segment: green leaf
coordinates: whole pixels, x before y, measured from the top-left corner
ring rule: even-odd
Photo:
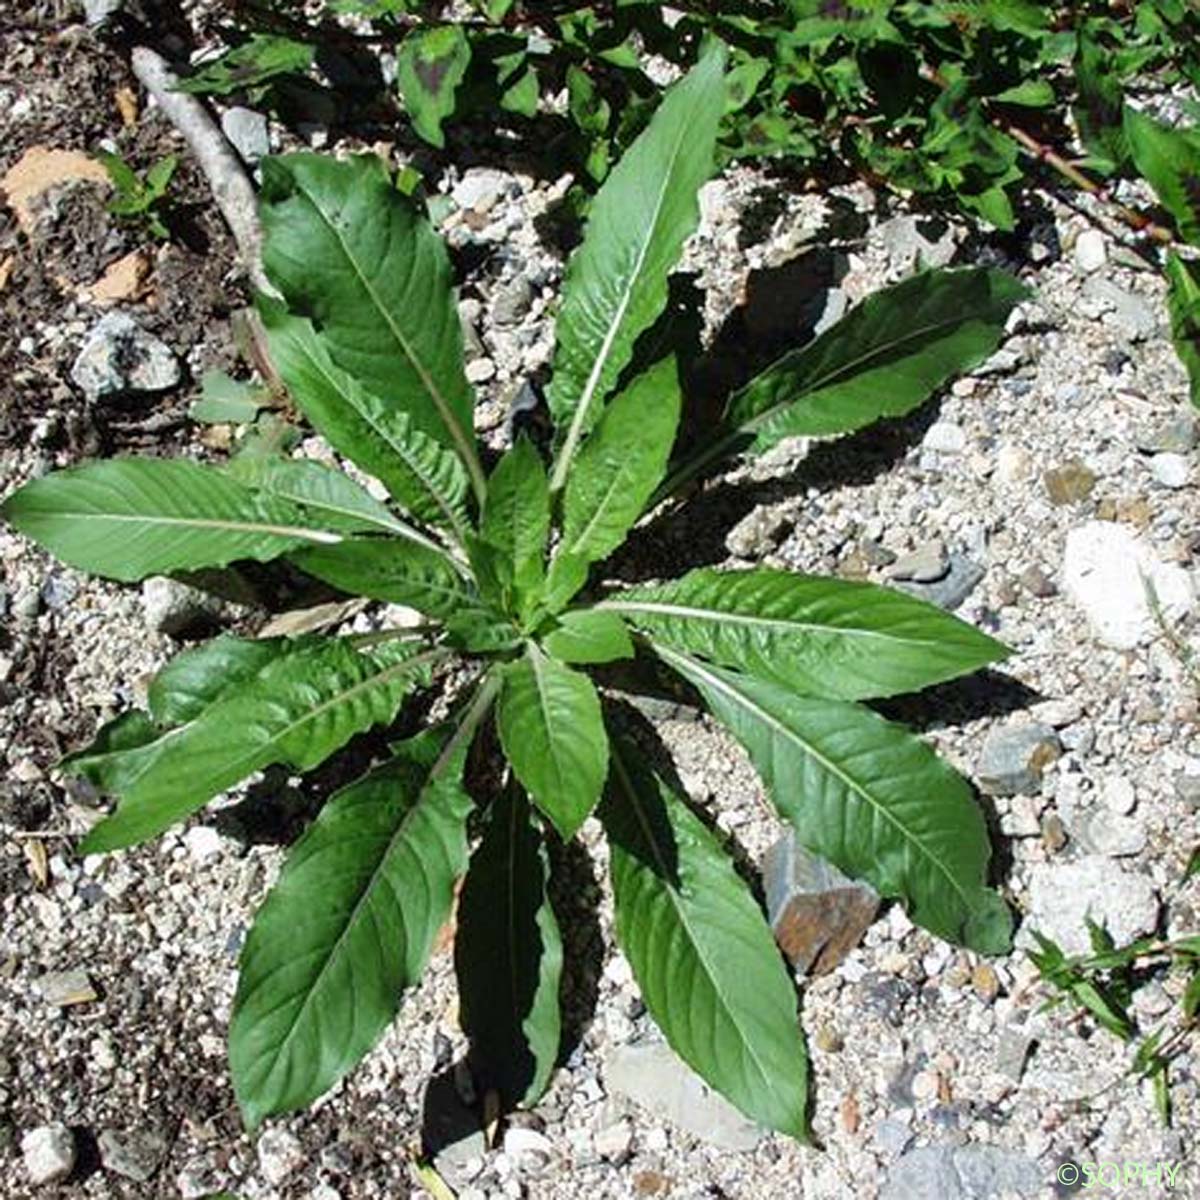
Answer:
[[[258,674],[203,710],[197,718],[173,730],[155,742],[135,778],[122,788],[119,808],[90,831],[80,847],[83,854],[106,852],[143,842],[202,808],[210,799],[272,763],[286,763],[298,770],[312,769],[359,732],[393,720],[404,697],[425,675],[428,656],[404,657],[413,651],[395,642],[361,654],[340,641],[330,640],[283,655],[266,665]]]
[[[598,695],[588,677],[547,657],[540,649],[530,643],[523,658],[511,664],[505,672],[497,712],[497,724],[504,753],[521,783],[565,840],[572,837],[600,799],[608,767],[608,747]]]
[[[541,641],[546,652],[563,663],[596,664],[634,657],[634,646],[624,621],[615,613],[594,609],[581,609],[563,613],[558,616],[556,625]]]
[[[618,738],[614,743],[610,781],[601,815],[611,847],[610,868],[614,896],[616,936],[638,982],[645,1004],[674,1051],[704,1079],[754,1121],[799,1138],[807,1137],[807,1063],[799,1028],[795,994],[766,921],[744,882],[707,828],[647,765],[636,747]]]
[[[236,458],[229,464],[228,472],[242,483],[259,491],[292,502],[320,517],[327,528],[345,534],[384,532],[413,542],[440,553],[441,547],[395,516],[382,504],[340,470],[312,460],[263,457]]]
[[[163,730],[142,710],[131,710],[114,718],[102,727],[90,745],[61,759],[58,766],[61,770],[81,775],[103,792],[114,793],[126,787],[139,774],[152,752],[151,746],[162,736]]]
[[[301,411],[313,425],[340,453],[383,483],[391,495],[418,520],[455,529],[460,535],[466,526],[465,500],[468,488],[467,474],[459,458],[434,438],[421,431],[408,413],[375,397],[333,362],[322,338],[307,319],[288,316],[278,305],[260,303],[272,360]]]
[[[457,91],[471,62],[471,47],[462,26],[455,24],[415,29],[404,38],[397,55],[397,81],[402,98],[415,130],[426,141],[439,148],[445,147],[442,122],[454,112]]]
[[[413,607],[431,617],[445,617],[472,601],[472,593],[455,564],[445,555],[409,541],[358,538],[346,540],[336,547],[315,547],[291,556],[291,561],[309,574],[350,594]]]
[[[194,719],[223,694],[251,679],[270,663],[283,656],[312,643],[284,638],[246,640],[229,635],[223,635],[183,651],[172,658],[156,675],[149,687],[147,701],[150,714],[159,726],[169,728]]]
[[[712,171],[717,128],[724,106],[724,52],[718,48],[707,54],[685,78],[671,88],[645,131],[632,144],[593,201],[584,240],[568,264],[559,319],[553,377],[547,396],[551,411],[565,437],[552,479],[552,490],[560,491],[578,442],[599,417],[600,405],[630,361],[636,337],[660,315],[667,301],[667,278],[699,216],[697,192]]]
[[[1026,80],[1021,83],[997,93],[991,98],[996,101],[1016,105],[1041,108],[1053,105],[1056,99],[1053,87],[1047,80]]]
[[[995,269],[927,271],[873,295],[809,345],[789,353],[731,397],[726,419],[739,435],[752,438],[752,450],[762,453],[787,436],[828,436],[852,432],[884,417],[900,416],[917,407],[954,376],[981,363],[999,344],[1009,312],[1029,293],[1016,279]]]
[[[1189,376],[1191,403],[1200,409],[1200,263],[1186,260],[1174,252],[1168,254],[1165,267],[1168,286],[1167,301],[1173,345]]]
[[[484,483],[473,440],[473,394],[465,375],[462,347],[463,338],[446,250],[417,203],[394,188],[381,161],[372,154],[343,161],[304,152],[263,161],[262,219],[265,238],[263,266],[294,314],[311,317],[333,362],[358,380],[364,389],[409,415],[417,429],[460,455],[479,497],[483,497]]]
[[[260,411],[271,403],[270,391],[260,386],[235,380],[223,371],[213,370],[205,373],[201,380],[202,398],[189,406],[189,415],[193,420],[204,423],[221,423],[244,424],[254,421]]]
[[[903,899],[913,920],[938,935],[984,953],[1004,953],[1010,944],[1011,918],[1001,898],[985,886],[990,851],[985,823],[965,781],[908,731],[855,704],[797,696],[778,685],[710,666],[657,645],[656,653],[700,691],[709,707],[746,748],[782,816],[792,824],[803,844],[850,876],[868,880],[883,897]]]
[[[1124,87],[1111,51],[1101,40],[1102,24],[1095,21],[1084,22],[1079,32],[1074,66],[1079,98],[1072,111],[1083,145],[1112,169],[1124,166],[1129,157],[1129,145],[1123,127]]]
[[[245,43],[204,64],[192,75],[177,82],[173,90],[196,94],[228,95],[234,92],[260,86],[281,75],[305,72],[312,66],[316,51],[315,46],[295,41],[284,36],[255,34]]]
[[[241,558],[266,561],[303,546],[339,544],[341,536],[290,503],[253,492],[221,472],[184,460],[121,459],[117,458],[55,472],[22,487],[0,506],[0,515],[69,565],[117,580],[130,581],[178,570],[222,566]]]
[[[611,115],[610,106],[597,89],[595,84],[586,72],[573,64],[567,67],[566,79],[568,91],[568,110],[572,120],[580,131],[591,136],[601,136],[607,133]]]
[[[544,559],[550,527],[550,510],[548,486],[542,461],[532,442],[522,434],[511,449],[503,456],[490,477],[480,528],[480,538],[497,553],[489,556],[489,564],[509,605],[522,609],[541,587],[544,574]]]
[[[549,865],[542,835],[534,823],[528,802],[517,788],[507,788],[491,803],[485,833],[471,860],[458,903],[455,954],[461,1026],[470,1040],[475,1079],[498,1092],[506,1108],[534,1104],[545,1091],[558,1054],[561,1032],[559,1001],[563,955],[559,929],[548,898]]]
[[[803,693],[843,699],[877,698],[913,691],[966,674],[1008,655],[1005,647],[967,623],[930,604],[877,585],[764,569],[728,572],[702,567],[668,583],[623,591],[597,605],[602,610],[615,611],[665,645],[784,684]]]
[[[250,1129],[272,1114],[303,1107],[326,1091],[364,1056],[396,1014],[403,990],[417,981],[428,960],[435,936],[450,916],[454,884],[465,868],[467,855],[465,822],[473,803],[461,784],[466,745],[430,763],[426,746],[418,745],[335,794],[289,855],[281,875],[255,919],[244,948],[230,1034],[230,1062],[238,1100]]]
[[[1123,127],[1136,168],[1152,187],[1160,202],[1170,215],[1182,240],[1200,246],[1200,132],[1194,130],[1172,129],[1137,110],[1127,106],[1124,110]]]
[[[599,423],[580,452],[570,474],[563,500],[563,533],[558,553],[592,563],[604,558],[621,545],[665,473],[679,421],[681,397],[675,360],[670,357],[641,375],[607,406]]]
[[[538,76],[534,67],[528,65],[514,82],[508,85],[501,95],[500,104],[503,109],[531,119],[537,115],[540,95]]]

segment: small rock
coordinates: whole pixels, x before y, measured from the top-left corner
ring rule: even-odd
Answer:
[[[474,1109],[462,1098],[451,1074],[443,1073],[432,1078],[427,1086],[423,1103],[423,1121],[424,1135],[436,1169],[455,1190],[462,1191],[479,1172],[488,1144]]]
[[[904,1153],[914,1138],[913,1131],[899,1121],[890,1118],[886,1118],[877,1122],[872,1133],[872,1144],[877,1152],[886,1158],[894,1158]]]
[[[156,576],[143,581],[141,598],[144,620],[151,631],[174,637],[180,637],[214,623],[221,617],[224,607],[220,599],[164,576]]]
[[[491,314],[495,323],[502,326],[518,324],[528,313],[533,303],[534,293],[529,279],[524,274],[519,274],[497,293],[492,306]]]
[[[465,372],[468,381],[474,384],[485,383],[496,376],[496,365],[492,359],[485,357],[480,357],[474,359],[467,364]]]
[[[215,828],[204,825],[198,825],[187,830],[182,839],[189,853],[195,862],[201,863],[220,854],[222,849],[222,838]]]
[[[974,992],[984,1002],[990,1004],[997,998],[1000,990],[1000,981],[996,970],[989,963],[980,963],[972,970],[971,981]]]
[[[1012,443],[1004,443],[997,449],[995,475],[1002,482],[1008,484],[1020,483],[1029,478],[1033,470],[1033,461],[1031,456],[1022,446]]]
[[[938,421],[930,426],[922,441],[923,448],[938,454],[951,455],[961,454],[966,448],[967,440],[964,430],[954,422]]]
[[[928,583],[923,583],[916,580],[898,581],[898,588],[915,597],[950,611],[957,609],[968,598],[985,576],[984,568],[964,555],[952,552],[949,556],[949,570],[941,579]]]
[[[749,1121],[722,1097],[713,1091],[662,1042],[643,1042],[617,1046],[607,1057],[604,1068],[604,1079],[609,1092],[628,1099],[701,1139],[719,1150],[746,1151],[754,1149],[765,1134],[765,1130]]]
[[[1043,1171],[1037,1161],[1022,1154],[996,1146],[951,1144],[923,1146],[909,1151],[891,1168],[879,1193],[880,1200],[995,1200],[1012,1196],[1032,1197],[1043,1193]]]
[[[514,180],[504,172],[490,168],[469,168],[453,189],[452,196],[459,208],[471,210],[477,213],[486,214],[498,203],[513,192],[516,185]]]
[[[997,1039],[996,1060],[996,1070],[1018,1084],[1024,1073],[1026,1063],[1036,1039],[1027,1026],[1010,1023],[1003,1026]]]
[[[1200,808],[1200,774],[1178,771],[1174,777],[1174,788],[1177,797],[1190,806]]]
[[[887,571],[888,578],[898,581],[909,581],[920,584],[928,584],[944,579],[950,570],[950,560],[942,541],[935,540],[924,544],[912,552],[896,560]]]
[[[1059,506],[1081,502],[1089,497],[1096,483],[1097,476],[1079,460],[1075,459],[1044,472],[1043,481],[1052,504]]]
[[[1064,848],[1067,842],[1067,834],[1063,821],[1057,813],[1050,812],[1043,815],[1041,826],[1041,835],[1043,844],[1049,854],[1056,854]]]
[[[53,611],[61,611],[73,601],[78,593],[78,582],[73,575],[52,570],[43,582],[40,592],[41,598],[47,608]]]
[[[1044,768],[1061,755],[1061,745],[1055,732],[1047,726],[1039,723],[1019,725],[1005,725],[992,730],[985,740],[976,772],[978,785],[984,794],[995,796],[1033,795],[1038,793]]]
[[[1175,490],[1186,487],[1189,481],[1191,471],[1189,459],[1184,454],[1164,452],[1154,455],[1150,463],[1151,471],[1157,483],[1164,488]]]
[[[1136,803],[1136,793],[1132,784],[1122,776],[1109,776],[1099,786],[1099,798],[1101,803],[1109,812],[1120,815],[1126,815],[1132,811]]]
[[[1081,273],[1090,274],[1102,268],[1107,263],[1107,252],[1104,237],[1097,229],[1087,229],[1081,233],[1076,241],[1074,249],[1075,263]]]
[[[633,1135],[631,1124],[626,1120],[621,1120],[598,1132],[594,1138],[594,1147],[597,1154],[619,1166],[628,1159],[632,1151]]]
[[[221,114],[221,127],[225,136],[246,164],[253,166],[263,157],[271,153],[267,119],[263,114],[243,106],[233,106]]]
[[[265,1180],[274,1186],[283,1183],[303,1165],[305,1157],[300,1141],[291,1133],[282,1129],[268,1129],[260,1136],[257,1148],[259,1166]]]
[[[1136,435],[1136,443],[1139,449],[1152,453],[1164,453],[1185,454],[1196,448],[1198,437],[1198,424],[1196,418],[1190,415],[1173,417],[1141,428]]]
[[[902,214],[880,224],[874,233],[887,252],[891,270],[896,273],[908,273],[922,268],[947,266],[957,254],[953,227],[943,221],[906,214]]]
[[[124,5],[124,0],[83,0],[83,6],[86,23],[91,28],[95,29],[107,23],[111,17],[119,13]]]
[[[504,1153],[521,1165],[530,1166],[544,1166],[551,1158],[553,1151],[552,1142],[537,1130],[517,1126],[509,1128],[504,1136],[503,1145]]]
[[[1153,588],[1164,621],[1176,623],[1192,609],[1196,599],[1188,573],[1181,566],[1160,562],[1155,553],[1124,526],[1106,521],[1092,521],[1068,533],[1063,570],[1063,588],[1068,597],[1083,611],[1099,641],[1115,649],[1130,649],[1153,640],[1162,631],[1148,601],[1146,582]]]
[[[1032,867],[1029,894],[1029,909],[1018,938],[1025,944],[1033,943],[1027,930],[1034,929],[1053,939],[1067,955],[1089,953],[1090,945],[1086,922],[1090,919],[1103,926],[1119,945],[1155,929],[1159,913],[1159,901],[1152,883],[1143,875],[1126,871],[1107,857],[1089,855],[1068,863],[1038,863]]]
[[[102,317],[89,333],[71,369],[71,379],[91,398],[126,392],[159,392],[174,387],[181,379],[181,367],[172,350],[162,341],[145,331],[125,312],[111,312]]]
[[[861,939],[878,911],[879,896],[868,884],[847,879],[836,867],[807,850],[790,831],[778,839],[768,850],[763,863],[763,880],[769,920],[778,943],[798,975],[824,974],[835,968]]]
[[[1092,811],[1086,813],[1079,823],[1078,840],[1087,852],[1112,858],[1133,856],[1139,853],[1146,847],[1147,838],[1140,821],[1130,816],[1123,816],[1108,812]]]
[[[125,1132],[109,1129],[101,1132],[97,1140],[102,1164],[108,1170],[120,1176],[139,1182],[147,1182],[153,1177],[166,1153],[167,1145],[165,1139],[153,1132],[135,1131]]]
[[[21,1150],[25,1167],[32,1185],[39,1186],[59,1181],[70,1175],[76,1161],[76,1149],[74,1135],[64,1124],[56,1123],[29,1130],[21,1139]]]
[[[50,1005],[58,1007],[68,1007],[91,1003],[97,1000],[98,996],[86,971],[79,969],[48,973],[37,979],[36,986],[43,999]]]
[[[1019,577],[1019,581],[1026,591],[1038,598],[1050,598],[1058,595],[1058,589],[1053,579],[1048,576],[1041,566],[1033,563],[1023,569]]]
[[[725,544],[730,553],[739,557],[751,559],[758,558],[775,550],[788,527],[788,518],[777,510],[769,506],[758,506],[739,521],[727,535]]]

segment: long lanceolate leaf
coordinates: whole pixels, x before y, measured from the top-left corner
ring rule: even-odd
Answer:
[[[322,1094],[358,1062],[396,1014],[403,990],[416,982],[428,960],[435,935],[449,916],[455,882],[467,865],[466,821],[472,803],[461,782],[466,743],[428,736],[402,747],[397,758],[335,794],[291,853],[279,879],[257,916],[244,948],[230,1034],[230,1063],[239,1104],[251,1129],[270,1114],[302,1107]]]
[[[80,847],[84,853],[106,852],[147,840],[203,807],[210,799],[268,765],[285,762],[300,771],[313,768],[359,732],[392,721],[405,695],[426,675],[430,661],[442,651],[413,656],[410,649],[393,643],[360,653],[341,641],[330,640],[296,650],[267,664],[257,675],[204,709],[196,718],[171,730],[141,754],[136,771],[123,777],[118,809],[92,829]]]
[[[473,440],[473,394],[464,374],[461,326],[453,294],[450,266],[445,248],[416,204],[393,187],[379,158],[369,155],[342,162],[313,154],[296,154],[264,162],[264,267],[294,313],[312,317],[335,363],[358,379],[365,389],[409,414],[417,428],[460,455],[480,501],[486,489]]]
[[[794,826],[803,843],[853,877],[867,879],[883,896],[903,899],[913,919],[937,935],[986,953],[1004,953],[1010,941],[1011,921],[1002,899],[985,885],[990,850],[985,823],[965,781],[914,735],[858,705],[796,695],[775,684],[717,668],[657,645],[657,654],[701,692],[709,708],[745,746],[782,816]]]
[[[807,1065],[798,1022],[795,994],[763,915],[730,861],[706,827],[645,763],[634,745],[614,737],[610,783],[601,814],[610,843],[617,938],[632,967],[647,1007],[672,1047],[697,1073],[752,1119],[796,1137],[806,1137]]]
[[[318,517],[287,501],[253,491],[216,470],[183,460],[115,459],[60,471],[29,483],[6,500],[0,512],[16,528],[74,567],[126,582],[176,570],[223,565],[241,559],[269,560],[302,546],[338,544],[343,538]]]
[[[596,607],[618,613],[665,645],[776,681],[806,694],[845,699],[878,698],[912,691],[969,673],[1008,654],[1006,647],[939,608],[891,590],[872,585],[765,569],[730,572],[699,568],[672,582],[620,592]]]
[[[564,439],[551,481],[552,490],[560,491],[579,441],[599,416],[600,405],[630,361],[635,340],[661,314],[667,300],[667,277],[698,220],[698,190],[712,172],[717,126],[724,109],[724,52],[717,47],[669,92],[647,128],[632,145],[594,199],[584,240],[568,265],[562,310],[557,325],[557,346],[548,401]]]
[[[1173,345],[1188,374],[1190,382],[1190,394],[1193,405],[1200,408],[1200,263],[1185,260],[1176,253],[1168,254],[1166,265],[1168,288],[1167,301]]]
[[[460,539],[467,523],[465,501],[468,489],[466,470],[456,454],[419,428],[411,415],[394,402],[388,402],[372,394],[331,359],[323,338],[306,318],[288,316],[278,304],[263,303],[262,312],[273,362],[299,408],[313,425],[343,455],[384,484],[396,501],[418,520],[454,530]]]
[[[1181,238],[1193,245],[1200,246],[1200,129],[1174,129],[1126,105],[1123,116],[1123,128],[1133,160],[1139,172],[1150,184],[1162,205],[1170,215]]]
[[[545,1089],[558,1053],[561,1031],[559,997],[562,969],[562,947],[559,929],[548,898],[549,866],[545,845],[525,795],[511,787],[492,801],[483,838],[471,860],[458,903],[455,959],[460,1001],[460,1024],[470,1040],[476,1080],[498,1091],[506,1107],[535,1103]]]

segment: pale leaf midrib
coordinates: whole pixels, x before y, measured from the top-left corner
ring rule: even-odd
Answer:
[[[251,533],[313,541],[322,544],[337,544],[344,540],[342,535],[331,532],[264,522],[239,521],[229,518],[174,517],[157,515],[109,513],[100,513],[93,511],[75,512],[56,508],[52,514],[55,519],[69,520],[74,523],[90,521],[140,523],[149,525],[178,526],[193,528],[218,529],[230,532]]]

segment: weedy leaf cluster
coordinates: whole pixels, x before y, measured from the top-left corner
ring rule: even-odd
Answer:
[[[787,436],[833,437],[909,411],[994,351],[1023,287],[992,269],[926,272],[869,299],[816,340],[792,350],[727,398],[717,423],[683,437],[683,363],[638,352],[667,304],[668,278],[698,220],[698,191],[713,170],[729,97],[726,54],[715,44],[665,98],[601,187],[565,276],[548,404],[555,431],[548,448],[520,436],[497,458],[477,443],[450,262],[423,209],[372,155],[341,161],[306,153],[266,160],[263,169],[264,266],[279,296],[258,301],[272,364],[295,406],[352,470],[290,456],[268,441],[221,464],[123,457],[63,469],[27,484],[4,501],[4,517],[70,565],[124,582],[248,561],[280,563],[341,593],[389,605],[374,633],[215,639],[183,650],[154,676],[146,708],[123,713],[65,763],[118,802],[82,841],[83,853],[111,852],[150,840],[270,766],[311,772],[367,730],[410,730],[331,797],[290,852],[245,941],[230,1033],[230,1070],[248,1124],[312,1102],[351,1070],[391,1021],[453,913],[460,1016],[479,1083],[509,1107],[537,1101],[563,1049],[564,938],[551,896],[561,850],[593,817],[607,840],[616,934],[650,1013],[678,1054],[745,1113],[775,1130],[805,1136],[808,1085],[795,988],[752,891],[652,738],[605,684],[613,665],[647,663],[676,677],[746,749],[779,815],[811,850],[900,903],[932,933],[986,954],[1009,948],[1011,915],[988,881],[989,837],[968,785],[922,741],[866,703],[956,678],[1004,658],[1005,647],[945,611],[881,587],[778,570],[700,570],[628,586],[613,557],[653,512],[710,469],[765,452]],[[420,693],[436,696],[444,716],[416,732],[396,721]]]

